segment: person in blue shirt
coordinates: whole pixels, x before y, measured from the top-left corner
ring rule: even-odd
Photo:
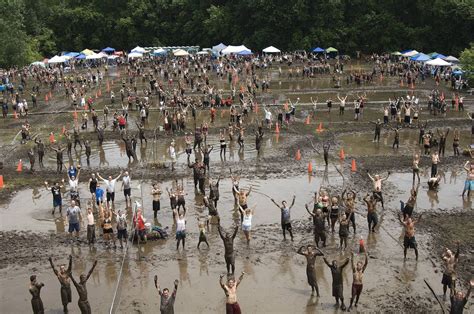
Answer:
[[[97,205],[103,204],[104,192],[104,190],[100,188],[100,186],[98,185],[95,191],[95,193]]]
[[[70,165],[67,171],[68,171],[68,177],[77,177],[77,168],[73,166],[75,165]]]

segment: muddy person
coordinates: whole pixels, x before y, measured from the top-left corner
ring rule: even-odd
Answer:
[[[65,187],[57,182],[54,182],[54,185],[51,187],[50,188],[47,181],[43,182],[45,183],[46,189],[51,191],[53,196],[53,209],[52,213],[54,216],[57,206],[59,209],[60,214],[62,211],[62,201],[61,188]]]
[[[35,156],[33,149],[31,148],[32,149],[28,150],[28,157],[30,165],[30,172],[34,173]]]
[[[176,190],[177,198],[177,204],[176,208],[178,213],[180,212],[180,208],[182,207],[185,215],[186,213],[186,209],[185,204],[186,206],[185,197],[186,194],[184,190],[184,184],[182,179],[181,184],[177,184]]]
[[[216,180],[218,181],[210,180],[209,181],[209,200],[213,202],[214,203],[214,207],[217,208],[217,204],[219,199],[219,183],[221,178],[220,177]]]
[[[216,217],[217,221],[217,224],[220,224],[220,218],[217,210],[214,203],[213,202],[210,198],[211,197],[204,196],[203,199],[204,206],[208,208],[208,217],[207,224],[209,227],[209,222],[213,220],[213,217]]]
[[[174,314],[174,305],[176,298],[177,290],[179,282],[177,279],[174,282],[174,289],[171,295],[168,288],[161,290],[158,282],[158,278],[156,274],[154,277],[155,288],[158,290],[158,293],[161,299],[160,302],[160,313],[163,314]]]
[[[56,153],[57,173],[60,173],[62,171],[63,165],[63,151],[67,148],[61,148],[61,146],[59,143],[57,148],[51,147],[50,147],[53,151],[57,152]]]
[[[223,233],[221,226],[219,224],[218,229],[218,231],[220,236],[223,241],[225,253],[224,255],[226,264],[227,272],[229,274],[234,274],[235,270],[235,259],[234,244],[234,240],[237,234],[238,229],[239,229],[238,225],[235,226],[233,234],[231,234],[227,232]]]
[[[73,231],[74,233],[75,231],[76,240],[80,239],[79,238],[79,236],[81,215],[80,207],[76,206],[76,202],[72,199],[69,207],[68,207],[66,211],[66,215],[68,219],[68,223],[69,225],[68,230],[70,238],[72,238]]]
[[[262,127],[263,126],[258,126],[258,130],[254,132],[256,137],[255,140],[256,149],[258,154],[260,154],[261,144],[263,140],[264,133]]]
[[[355,301],[355,307],[357,307],[359,300],[363,287],[363,274],[367,268],[368,262],[368,255],[366,251],[364,251],[365,255],[365,261],[363,264],[359,260],[356,264],[354,261],[354,253],[351,253],[351,260],[353,275],[352,291],[351,296],[350,305],[348,310],[350,311],[352,307],[354,299]]]
[[[154,214],[154,218],[157,218],[157,214],[160,210],[160,202],[162,191],[158,183],[153,183],[151,193],[153,198],[152,207]]]
[[[373,142],[380,142],[380,136],[381,132],[382,124],[379,118],[376,122],[373,122],[371,121],[372,124],[375,124],[375,133],[374,137]],[[388,115],[387,117],[387,124],[388,122]],[[385,116],[384,119],[385,121]]]
[[[125,207],[126,206],[127,207],[132,205],[131,196],[131,179],[128,171],[125,171],[123,176],[122,179],[122,188],[124,195],[126,203]]]
[[[330,144],[329,142],[325,142],[323,146],[323,155],[326,168],[328,165],[328,160],[329,154]]]
[[[330,263],[326,258],[327,257],[323,257],[325,264],[330,268],[332,276],[333,281],[332,282],[332,296],[335,297],[336,302],[336,306],[339,307],[339,299],[341,302],[341,308],[344,312],[347,309],[344,303],[343,288],[343,269],[347,266],[349,262],[349,258],[348,257],[340,266],[336,260],[334,260]]]
[[[339,198],[337,197],[332,197],[331,199],[330,212],[329,211],[330,223],[331,231],[334,235],[335,231],[335,225],[338,220],[340,215],[339,204]]]
[[[98,181],[95,174],[93,172],[89,181],[89,190],[91,194],[91,198],[93,202],[95,200],[96,192],[98,184]]]
[[[169,157],[171,161],[171,171],[173,171],[175,170],[175,166],[177,161],[177,155],[175,146],[175,142],[176,141],[172,140],[168,149]]]
[[[453,150],[454,156],[460,156],[459,148],[460,142],[460,131],[456,128],[454,128],[453,133]]]
[[[88,166],[90,166],[91,147],[90,142],[89,140],[85,140],[84,145],[85,149],[86,161]]]
[[[291,210],[294,205],[296,196],[293,196],[293,198],[292,202],[290,206],[287,206],[287,203],[284,199],[279,206],[272,197],[271,201],[281,210],[281,226],[284,240],[286,240],[286,230],[288,230],[290,234],[291,240],[292,241],[294,240],[291,223]]]
[[[120,172],[120,173],[116,178],[112,178],[112,176],[109,176],[108,179],[104,179],[99,173],[96,174],[98,178],[104,182],[106,186],[106,206],[108,209],[111,205],[113,209],[114,207],[115,209],[115,202],[114,204],[115,196],[115,185],[117,180],[122,176],[122,172]]]
[[[418,185],[420,182],[420,177],[419,173],[420,171],[419,166],[420,158],[419,154],[415,154],[413,158],[412,166],[413,178],[413,186],[415,183],[415,177],[419,178],[418,179]]]
[[[206,225],[207,227],[209,223],[209,219],[203,220],[198,217],[197,218],[199,234],[199,239],[197,247],[198,251],[200,246],[200,245],[203,241],[207,246],[209,249],[209,244],[207,240],[206,231]]]
[[[405,230],[404,241],[404,260],[406,260],[406,257],[408,248],[410,248],[414,249],[416,257],[416,260],[418,260],[418,252],[417,243],[415,237],[415,224],[419,222],[421,219],[422,215],[420,215],[420,216],[417,220],[410,218],[412,217],[408,217],[405,219],[403,221],[400,215],[399,218],[400,222],[404,225]]]
[[[33,311],[34,314],[44,314],[44,308],[42,300],[40,294],[42,287],[44,287],[44,283],[39,283],[37,280],[36,275],[31,275],[30,277],[30,281],[29,292],[30,292],[32,296],[31,303]]]
[[[45,152],[45,146],[41,139],[35,139],[36,148],[38,156],[38,160],[40,168],[44,168],[43,161],[44,156]]]
[[[449,133],[450,129],[448,128],[445,133],[443,130],[436,129],[439,137],[438,149],[438,153],[439,155],[444,157],[445,154],[446,140]]]
[[[92,313],[90,304],[89,304],[86,285],[87,281],[88,280],[97,264],[97,260],[95,260],[93,265],[91,269],[89,271],[87,275],[83,274],[80,275],[79,282],[77,282],[74,278],[72,274],[72,271],[69,272],[69,275],[72,281],[76,288],[77,292],[79,296],[78,305],[81,311],[81,314],[90,314]]]
[[[380,175],[375,175],[373,178],[367,169],[367,173],[369,177],[373,183],[373,195],[377,202],[381,202],[382,208],[383,210],[384,208],[384,202],[382,192],[382,182],[387,180],[391,174],[390,170],[385,178],[381,178]]]
[[[297,253],[306,257],[307,264],[306,267],[307,280],[309,285],[310,285],[312,290],[312,294],[316,293],[317,297],[320,297],[317,281],[315,267],[316,256],[324,256],[324,254],[317,248],[311,245],[306,246],[302,246],[298,249]]]
[[[118,210],[118,212],[116,216],[117,228],[117,236],[120,243],[120,248],[123,249],[123,242],[127,243],[128,236],[127,231],[127,226],[126,213],[121,210]]]
[[[319,242],[322,241],[323,243],[323,247],[327,246],[326,245],[326,239],[325,224],[326,218],[324,214],[321,210],[321,204],[315,202],[313,212],[309,211],[308,204],[304,204],[307,211],[311,216],[313,220],[313,227],[315,243],[318,248],[319,248]],[[315,199],[317,199],[316,195],[315,194]]]
[[[436,176],[438,172],[438,165],[440,161],[439,153],[438,152],[434,152],[431,157],[431,163],[432,161],[431,168],[431,178],[436,177]]]
[[[367,194],[365,198],[363,199],[367,206],[368,213],[367,216],[368,226],[369,232],[371,232],[375,233],[375,228],[378,222],[378,218],[376,210],[376,206],[377,202],[374,197],[373,195]]]
[[[232,277],[228,279],[227,284],[224,284],[223,279],[225,275],[221,275],[219,280],[221,288],[223,289],[226,295],[226,314],[240,314],[241,310],[239,305],[237,301],[237,296],[236,292],[237,288],[240,284],[245,274],[243,271],[237,281]]]
[[[68,313],[68,303],[72,303],[72,298],[71,285],[69,275],[72,265],[72,257],[70,254],[68,267],[66,270],[66,265],[60,265],[59,272],[55,267],[53,261],[51,257],[49,257],[49,261],[52,269],[54,273],[58,279],[61,286],[60,292],[63,309],[64,313]]]
[[[400,201],[401,209],[402,215],[403,213],[403,218],[405,219],[412,216],[414,208],[416,204],[417,197],[419,185],[418,183],[417,188],[413,187],[410,192],[410,196],[406,203],[402,201]]]
[[[206,144],[204,146],[204,150],[200,148],[201,154],[202,152],[204,166],[205,166],[204,170],[208,172],[209,172],[210,168],[210,154],[213,149],[213,145],[209,146]]]
[[[470,280],[469,287],[467,293],[463,293],[462,291],[456,291],[456,289],[453,289],[450,299],[451,303],[450,314],[462,314],[464,310],[464,308],[468,301],[470,296],[471,291],[474,286],[474,280]]]
[[[113,231],[112,220],[112,210],[109,209],[111,208],[105,208],[107,209],[103,210],[101,205],[99,205],[99,211],[103,213],[102,222],[101,222],[103,233],[103,238],[106,246],[108,249],[111,239],[113,242],[113,246],[115,250],[116,248],[116,241],[115,236]]]
[[[243,217],[242,225],[242,229],[246,239],[248,246],[250,243],[250,235],[252,224],[252,220],[254,213],[254,209],[252,208],[253,209],[248,208],[244,209],[240,206],[239,205],[239,210],[241,214]]]
[[[346,192],[348,191],[345,189],[342,194],[341,197],[342,202],[345,207],[345,213],[352,225],[354,234],[356,233],[355,212],[355,203],[357,196],[356,192],[354,190]]]
[[[442,258],[444,262],[444,271],[441,283],[442,283],[443,287],[443,299],[447,298],[446,297],[447,288],[449,287],[450,291],[450,295],[452,295],[455,289],[456,272],[456,268],[458,263],[460,250],[459,247],[459,240],[457,243],[457,249],[454,254],[450,249],[446,248],[445,249],[442,255]]]
[[[395,147],[395,145],[398,150],[399,146],[399,140],[400,138],[399,131],[402,129],[399,127],[395,128],[392,128],[392,129],[394,132],[394,140],[392,145],[392,149],[396,148]]]
[[[340,250],[344,252],[347,248],[347,241],[349,234],[349,229],[350,217],[352,213],[347,216],[344,212],[342,215],[340,214],[338,219],[339,223],[339,228],[340,246]]]
[[[133,224],[135,228],[135,231],[134,238],[136,238],[138,244],[140,240],[141,241],[146,243],[147,241],[146,232],[145,221],[146,221],[142,214],[142,210],[140,206],[138,206],[137,211],[133,218]]]

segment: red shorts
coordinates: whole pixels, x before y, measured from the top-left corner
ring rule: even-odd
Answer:
[[[352,287],[352,296],[360,295],[361,291],[362,293],[363,284],[354,284],[353,282]]]

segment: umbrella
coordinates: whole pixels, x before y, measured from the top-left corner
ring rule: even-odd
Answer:
[[[440,58],[435,58],[437,59],[431,60],[426,62],[426,64],[436,66],[449,66],[452,64],[450,63],[445,61]]]
[[[337,52],[339,51],[337,49],[333,47],[330,47],[326,49],[327,54],[328,53]]]
[[[112,53],[116,50],[115,49],[111,47],[107,47],[103,49],[102,48],[102,52],[108,53]]]
[[[273,46],[270,46],[262,50],[265,53],[279,53],[282,51],[277,48]]]
[[[315,48],[311,51],[317,53],[321,53],[325,52],[325,49],[318,47]]]

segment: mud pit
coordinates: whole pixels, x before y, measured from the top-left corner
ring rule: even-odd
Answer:
[[[409,172],[413,151],[417,150],[418,129],[402,129],[399,150],[392,150],[393,132],[383,131],[380,144],[371,143],[374,127],[367,122],[382,118],[381,103],[369,103],[409,93],[425,96],[433,86],[422,86],[413,91],[400,88],[394,78],[378,83],[367,91],[369,102],[361,121],[353,122],[353,109],[348,105],[344,117],[338,116],[336,102],[330,115],[322,103],[318,107],[308,126],[303,123],[307,115],[312,114],[311,97],[322,102],[328,97],[335,99],[337,92],[331,88],[331,79],[324,76],[309,80],[279,78],[274,70],[271,92],[260,97],[281,104],[289,97],[294,101],[298,96],[303,104],[297,107],[296,121],[276,135],[274,129],[265,131],[263,150],[259,156],[255,150],[254,137],[249,132],[243,154],[234,143],[233,155],[222,161],[219,156],[218,129],[227,125],[229,110],[218,111],[216,127],[211,128],[208,143],[215,147],[211,155],[211,178],[222,176],[218,209],[226,230],[239,221],[239,214],[234,209],[228,167],[242,173],[241,186],[255,188],[249,198],[249,207],[256,206],[250,248],[240,230],[235,241],[237,274],[244,271],[248,274],[239,288],[238,299],[244,313],[290,313],[339,312],[331,295],[331,273],[320,257],[315,261],[321,297],[313,297],[305,275],[306,260],[295,253],[300,246],[313,243],[312,224],[303,206],[322,185],[338,195],[345,186],[359,192],[356,208],[357,234],[350,234],[348,250],[342,254],[338,248],[339,236],[328,234],[328,247],[324,250],[328,257],[342,261],[358,250],[360,237],[364,238],[370,257],[364,280],[364,289],[357,311],[439,312],[440,308],[424,280],[432,286],[438,297],[442,295],[440,254],[444,245],[454,249],[454,240],[461,241],[461,257],[458,271],[459,285],[465,287],[473,272],[472,265],[474,249],[472,235],[473,222],[472,203],[460,197],[466,172],[460,168],[467,159],[451,157],[452,132],[448,137],[447,154],[439,166],[443,176],[438,194],[427,191],[430,161],[422,157],[422,179],[415,215],[425,213],[416,232],[421,257],[416,263],[413,251],[409,251],[407,262],[403,261],[403,230],[397,219],[399,200],[408,200],[412,177]],[[178,154],[177,171],[171,175],[166,150],[172,138],[160,132],[154,142],[152,138],[155,125],[161,125],[162,116],[152,111],[153,124],[147,128],[148,144],[137,148],[138,162],[129,165],[122,140],[115,134],[107,131],[104,146],[100,150],[92,132],[83,132],[83,137],[93,139],[91,165],[86,165],[84,151],[74,151],[70,161],[83,164],[80,191],[83,204],[89,196],[85,182],[92,171],[100,171],[101,175],[117,174],[120,168],[130,167],[133,199],[142,203],[149,222],[169,228],[170,237],[166,240],[149,241],[146,245],[130,245],[127,252],[106,248],[101,239],[92,249],[85,242],[85,227],[79,243],[71,245],[67,239],[64,217],[51,215],[51,195],[41,184],[45,179],[56,180],[54,155],[48,152],[44,170],[31,174],[25,171],[17,177],[14,170],[18,157],[27,160],[26,151],[32,144],[21,145],[14,139],[19,122],[8,120],[2,123],[1,144],[5,162],[3,173],[7,187],[1,191],[3,203],[0,209],[1,250],[5,252],[0,259],[0,313],[23,313],[31,311],[27,290],[28,276],[34,272],[45,285],[42,296],[47,313],[61,313],[59,286],[46,260],[51,255],[57,264],[65,262],[69,253],[74,256],[73,270],[75,275],[88,271],[95,258],[100,261],[87,286],[93,312],[109,312],[118,282],[114,311],[118,313],[147,313],[159,311],[159,299],[153,285],[153,276],[157,274],[162,287],[171,287],[175,278],[180,280],[175,308],[177,313],[223,312],[225,308],[224,294],[218,283],[219,275],[225,273],[223,246],[215,225],[211,226],[208,236],[210,250],[204,245],[197,251],[198,232],[196,217],[203,217],[202,198],[194,193],[191,171],[186,165],[186,154]],[[184,180],[188,213],[186,250],[177,252],[172,217],[166,191],[161,198],[162,209],[156,222],[151,211],[150,183],[156,180],[162,183],[162,189],[172,186],[172,177]],[[392,175],[384,186],[385,210],[379,209],[379,227],[376,234],[367,233],[366,208],[361,199],[371,188],[365,169],[384,174],[391,169]],[[447,118],[432,116],[425,111],[419,116],[435,128],[460,128],[462,147],[472,143],[465,113],[448,112]],[[295,242],[282,240],[279,211],[267,197],[290,200],[292,195],[297,195],[292,214]],[[42,136],[71,123],[71,113],[31,117],[30,122]],[[344,273],[344,303],[349,304],[352,276],[349,264]],[[326,171],[322,158],[322,141],[331,142],[330,164]],[[79,313],[76,291],[73,287],[73,302],[69,305],[70,313]],[[339,90],[341,94],[366,90],[353,85]],[[178,153],[184,151],[184,136],[175,136]],[[59,94],[52,103],[59,108],[69,109]],[[124,208],[123,193],[117,188],[117,208]],[[209,117],[207,109],[198,113],[198,124]],[[340,162],[338,155],[341,146],[346,151],[346,161]],[[352,158],[357,161],[357,173],[349,171]],[[472,97],[465,98],[467,110],[472,109]],[[312,163],[314,175],[307,175],[308,162]],[[301,161],[294,161],[298,148],[302,155]],[[315,132],[319,123],[323,123],[324,132]],[[107,100],[98,103],[99,110]],[[260,107],[259,120],[264,116]],[[449,300],[443,305],[449,309]],[[40,110],[52,110],[52,106]]]

